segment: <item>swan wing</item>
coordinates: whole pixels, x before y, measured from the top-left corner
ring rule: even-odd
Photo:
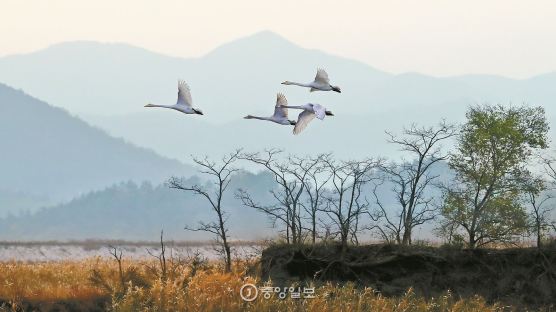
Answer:
[[[293,133],[296,135],[303,131],[307,126],[315,117],[316,116],[314,112],[308,110],[304,110],[299,114],[297,122],[294,128]]]
[[[287,106],[288,104],[287,100],[284,94],[280,93],[277,94],[276,106]]]
[[[287,100],[284,94],[278,92],[277,97],[276,104],[274,112],[274,117],[287,119],[288,117],[288,110],[285,106],[289,105],[288,104]]]
[[[179,80],[178,85],[178,95],[177,104],[180,105],[184,105],[190,107],[192,107],[192,99],[189,86],[185,81],[181,80]]]
[[[325,118],[326,112],[326,108],[323,106],[319,104],[313,104],[313,110],[315,114],[318,119],[322,120]]]
[[[324,69],[320,68],[319,68],[315,77],[315,82],[319,83],[320,84],[329,85],[329,78],[327,73]]]

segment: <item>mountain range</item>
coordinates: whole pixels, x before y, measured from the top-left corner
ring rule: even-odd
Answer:
[[[102,189],[111,184],[129,180],[140,182],[146,180],[158,183],[166,179],[171,175],[188,175],[193,172],[192,168],[176,160],[163,157],[148,149],[135,146],[121,139],[111,137],[102,130],[91,126],[63,109],[54,107],[23,92],[0,84],[0,182],[0,212],[19,210],[24,207],[31,208],[70,199],[77,195],[97,189]]]
[[[384,130],[397,131],[412,123],[431,125],[444,118],[453,123],[461,122],[469,105],[488,103],[540,105],[546,107],[549,121],[556,122],[556,105],[552,102],[556,95],[556,72],[527,79],[519,80],[490,75],[469,75],[453,77],[432,77],[417,73],[389,74],[360,62],[301,47],[272,32],[264,31],[223,45],[199,58],[171,57],[129,45],[88,42],[61,43],[33,53],[0,58],[0,81],[24,90],[32,95],[64,108],[113,135],[140,146],[150,148],[165,156],[188,162],[190,154],[218,156],[237,147],[252,149],[279,147],[294,153],[307,154],[333,151],[341,157],[387,156],[396,155],[395,150],[386,144]],[[336,115],[321,122],[316,120],[300,136],[292,137],[290,127],[242,119],[246,114],[271,115],[277,92],[284,92],[292,105],[315,101],[324,105]],[[191,86],[194,104],[205,111],[205,116],[185,116],[173,111],[143,108],[146,103],[172,104],[176,101],[177,78],[184,78]],[[342,93],[318,92],[309,93],[305,88],[279,85],[284,80],[307,82],[313,79],[317,67],[325,67],[333,83],[342,87]],[[293,118],[299,112],[291,110]]]
[[[195,208],[203,204],[189,195],[180,196],[160,184],[171,176],[195,177],[189,155],[217,157],[241,147],[248,151],[259,151],[265,148],[282,148],[287,152],[301,155],[332,152],[339,158],[349,159],[376,156],[398,157],[396,147],[386,143],[385,129],[398,133],[409,124],[432,125],[443,119],[455,123],[463,122],[469,105],[487,103],[543,105],[551,125],[556,124],[556,72],[521,80],[489,75],[469,75],[454,77],[433,77],[417,73],[389,74],[363,63],[298,46],[274,33],[265,31],[223,45],[199,58],[170,57],[134,46],[81,41],[58,44],[37,52],[0,58],[0,217],[10,215],[0,221],[0,238],[20,239],[61,238],[67,237],[149,239],[163,226],[176,238],[194,239],[182,231],[184,223],[208,216]],[[277,92],[284,92],[292,106],[310,102],[323,104],[336,115],[322,121],[316,120],[298,136],[291,135],[292,128],[261,121],[243,120],[244,115],[272,115]],[[178,78],[184,78],[191,86],[194,104],[205,112],[205,116],[187,116],[171,110],[143,108],[146,103],[171,104],[176,101]],[[231,196],[231,222],[237,238],[249,238],[249,226],[256,223],[257,233],[265,233],[266,224],[259,214],[248,212]],[[317,67],[325,67],[333,82],[342,88],[342,93],[310,92],[304,88],[279,85],[284,80],[307,82],[313,80]],[[272,187],[266,176],[245,172],[237,182],[264,200]],[[290,110],[291,120],[295,118],[299,111]],[[556,131],[552,128],[549,136],[556,139]]]
[[[155,240],[163,229],[166,238],[184,240],[206,240],[214,238],[206,233],[185,231],[184,226],[196,227],[198,221],[208,222],[214,219],[214,213],[205,199],[187,192],[170,189],[162,184],[126,182],[112,185],[105,188],[79,196],[68,202],[39,210],[33,213],[22,213],[0,218],[0,240],[66,240],[70,238],[76,240],[93,238],[102,239]],[[227,221],[232,239],[258,239],[270,236],[274,234],[265,215],[242,205],[240,201],[234,197],[234,192],[239,188],[249,189],[259,201],[272,201],[269,190],[274,189],[273,177],[266,173],[255,174],[241,172],[235,174],[229,186],[230,191],[226,195],[223,201],[223,208],[226,213]],[[197,177],[186,178],[186,183],[200,183]]]

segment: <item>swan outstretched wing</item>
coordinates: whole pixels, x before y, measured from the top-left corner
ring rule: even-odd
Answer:
[[[326,112],[326,108],[323,106],[319,104],[313,104],[313,110],[315,114],[318,119],[322,120],[325,118]]]
[[[299,114],[297,122],[293,130],[293,132],[296,136],[298,134],[305,129],[310,122],[314,119],[316,115],[312,111],[306,110],[304,110]]]
[[[284,94],[280,93],[277,94],[276,106],[287,106],[288,104],[287,100]]]
[[[282,93],[278,93],[277,96],[276,104],[274,112],[274,116],[276,117],[288,119],[288,110],[285,106],[289,105],[286,98]]]
[[[192,107],[192,99],[189,86],[188,85],[185,81],[179,79],[178,84],[178,95],[177,104],[186,105],[184,106]]]
[[[329,78],[327,73],[324,69],[320,68],[317,71],[316,77],[315,78],[315,82],[327,85],[329,84]]]

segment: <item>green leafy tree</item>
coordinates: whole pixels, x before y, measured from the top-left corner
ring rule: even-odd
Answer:
[[[527,230],[527,214],[522,199],[523,193],[530,189],[531,175],[528,166],[533,150],[547,148],[547,133],[549,129],[543,107],[504,107],[500,105],[484,105],[470,108],[466,115],[467,119],[460,132],[456,149],[450,156],[450,166],[455,172],[454,183],[446,188],[442,212],[444,218],[443,227],[451,229],[451,234],[463,236],[471,249],[493,242],[507,242]]]

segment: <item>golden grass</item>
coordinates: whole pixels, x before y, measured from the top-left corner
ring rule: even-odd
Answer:
[[[240,287],[247,282],[262,286],[254,262],[236,262],[232,273],[223,273],[220,264],[193,260],[169,262],[166,278],[162,278],[158,263],[154,261],[123,261],[124,285],[120,280],[117,263],[113,260],[96,258],[86,260],[43,263],[0,263],[0,299],[7,301],[14,307],[25,306],[25,302],[80,300],[103,297],[107,297],[106,304],[107,309],[113,311],[313,311],[451,311],[503,311],[499,305],[488,305],[482,298],[458,299],[448,293],[438,298],[426,298],[418,297],[410,290],[403,296],[395,298],[386,298],[369,288],[357,288],[352,283],[339,286],[328,283],[315,286],[315,299],[279,299],[275,294],[269,299],[264,299],[261,294],[254,302],[244,302],[239,295]]]
[[[86,282],[93,268],[97,268],[101,270],[109,270],[113,268],[113,264],[105,261],[100,261],[96,258],[82,261],[67,261],[61,262],[39,263],[0,262],[0,298],[12,302],[18,302],[31,299],[39,300],[76,299],[97,297],[103,295],[102,290],[95,286]]]

